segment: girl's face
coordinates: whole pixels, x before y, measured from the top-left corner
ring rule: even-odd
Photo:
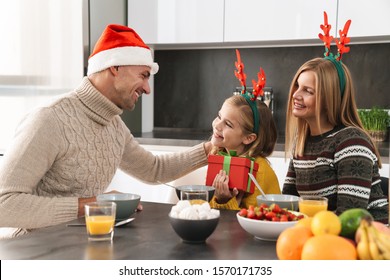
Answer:
[[[295,117],[304,119],[308,122],[310,126],[316,124],[316,97],[315,90],[316,86],[315,82],[315,75],[313,71],[305,71],[300,74],[297,80],[296,90],[293,94],[292,98],[293,100],[293,104],[292,113]]]
[[[235,150],[240,155],[244,150],[245,145],[251,142],[250,136],[244,134],[240,122],[241,118],[239,110],[234,106],[226,102],[225,101],[217,116],[212,123],[213,131],[211,142],[214,146],[225,148],[229,150]]]

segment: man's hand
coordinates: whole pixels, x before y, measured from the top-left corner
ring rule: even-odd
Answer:
[[[85,216],[85,204],[92,202],[96,202],[96,197],[91,197],[89,198],[78,198],[78,217],[81,217]]]

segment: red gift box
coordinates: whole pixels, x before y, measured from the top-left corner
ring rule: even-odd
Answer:
[[[251,179],[249,178],[248,174],[252,168],[252,173],[255,177],[258,169],[258,164],[252,160],[246,157],[227,156],[215,155],[209,155],[208,160],[208,165],[206,181],[206,186],[212,186],[215,177],[221,170],[225,170],[229,177],[229,188],[237,188],[238,190],[242,190],[248,193],[254,193],[255,186]]]

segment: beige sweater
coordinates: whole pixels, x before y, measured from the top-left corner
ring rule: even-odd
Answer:
[[[86,76],[79,87],[75,91],[61,97],[47,106],[37,109],[24,119],[18,128],[12,146],[5,153],[0,170],[0,227],[13,227],[31,229],[49,226],[65,222],[77,218],[79,197],[92,197],[104,192],[113,178],[117,168],[145,182],[170,181],[207,164],[207,157],[202,143],[184,152],[159,156],[155,156],[139,145],[119,116],[123,112],[93,87]],[[132,192],[131,185],[127,191]]]

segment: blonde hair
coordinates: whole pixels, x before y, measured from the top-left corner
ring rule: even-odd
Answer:
[[[267,106],[265,103],[258,100],[257,103],[257,107],[259,114],[259,131],[256,140],[244,147],[243,156],[258,157],[260,156],[264,158],[272,154],[277,138],[277,131],[271,110]],[[241,119],[239,122],[244,134],[247,135],[253,133],[254,125],[254,120],[252,111],[248,103],[244,97],[240,95],[235,95],[225,100],[225,102],[237,108],[240,113]],[[216,154],[220,149],[217,147],[213,147],[211,154]]]
[[[290,86],[286,116],[286,128],[285,149],[286,155],[291,154],[295,156],[303,156],[306,139],[309,133],[309,127],[306,121],[296,117],[292,114],[293,100],[293,95],[297,89],[297,81],[301,73],[308,71],[312,71],[315,76],[316,86],[315,90],[316,100],[316,115],[320,116],[321,108],[326,108],[327,116],[327,120],[332,126],[343,125],[347,127],[352,126],[360,129],[370,138],[368,134],[364,129],[358,114],[355,98],[355,90],[352,81],[351,73],[345,64],[342,65],[345,75],[345,87],[342,99],[338,75],[336,68],[331,61],[323,58],[315,58],[304,63],[298,70],[294,77]],[[381,160],[377,149],[373,141],[371,141],[376,155],[377,155],[379,168],[381,166]],[[320,118],[317,117],[317,124],[320,128]]]

